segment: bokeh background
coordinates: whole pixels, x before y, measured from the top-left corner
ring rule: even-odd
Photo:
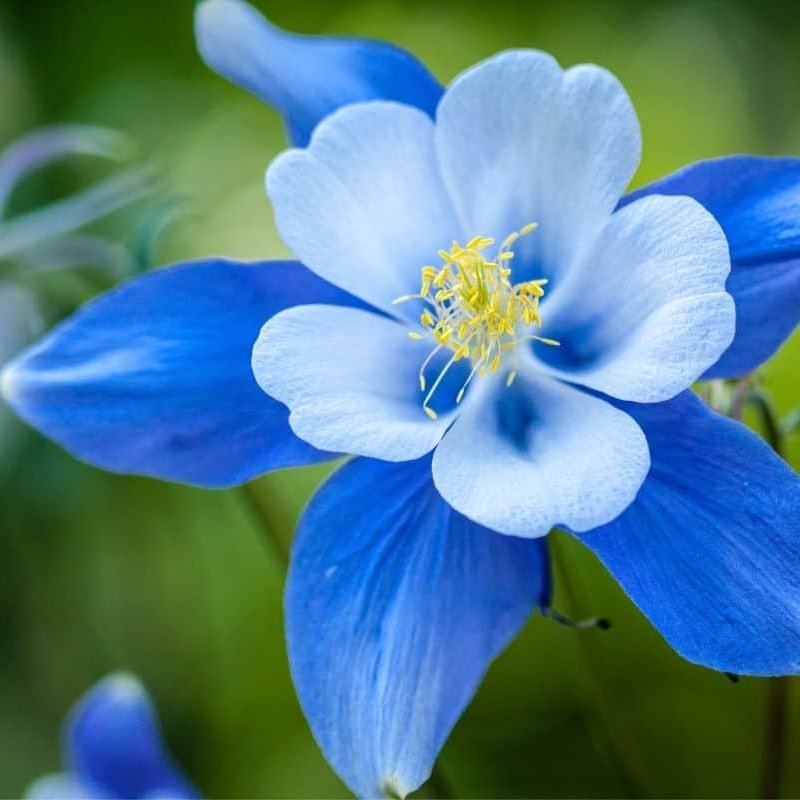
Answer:
[[[296,470],[259,479],[253,488],[273,538],[267,538],[249,497],[240,491],[209,493],[143,479],[109,476],[79,463],[30,431],[5,425],[0,432],[0,796],[18,797],[32,778],[58,767],[61,718],[78,695],[110,669],[137,671],[155,696],[172,750],[206,795],[219,797],[345,797],[346,791],[319,754],[296,702],[285,660],[281,608],[284,562],[296,516],[326,468]],[[441,774],[457,797],[752,797],[763,791],[769,681],[745,679],[734,685],[721,675],[687,664],[670,650],[592,557],[575,542],[556,539],[557,608],[573,615],[603,614],[614,622],[611,631],[574,632],[537,617],[496,663],[442,753]],[[633,97],[643,126],[645,149],[638,184],[692,161],[727,153],[800,154],[800,12],[794,2],[593,2],[589,0],[391,2],[255,1],[275,22],[301,32],[355,34],[390,39],[420,56],[444,82],[480,58],[507,47],[539,47],[553,52],[564,65],[593,60],[617,72]],[[191,0],[0,0],[0,147],[36,125],[62,121],[100,123],[131,133],[143,156],[158,163],[166,192],[191,200],[193,211],[159,239],[156,263],[212,254],[259,258],[283,255],[263,190],[263,169],[285,142],[278,115],[206,70],[194,51]],[[765,369],[765,386],[783,412],[799,402],[800,340],[796,337]],[[800,684],[791,682],[782,794],[800,797]],[[32,181],[16,200],[23,208],[86,181],[89,164]],[[128,216],[103,223],[119,239],[131,236]],[[58,302],[45,295],[42,307],[51,318],[63,312],[63,286]],[[799,443],[792,442],[789,455],[800,465]],[[98,288],[84,280],[80,292]]]

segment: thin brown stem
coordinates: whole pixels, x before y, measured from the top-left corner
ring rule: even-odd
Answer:
[[[738,421],[742,420],[745,397],[752,382],[753,378],[753,374],[748,374],[741,378],[736,385],[731,405],[730,417]]]
[[[770,679],[768,690],[766,730],[764,738],[765,742],[761,797],[765,800],[775,800],[780,797],[780,793],[785,762],[788,725],[789,678],[783,676]]]
[[[779,798],[786,759],[786,743],[788,731],[788,710],[790,686],[789,677],[780,676],[770,680],[768,688],[762,773],[761,797],[765,800],[775,800]],[[784,445],[783,431],[769,398],[757,387],[747,392],[744,402],[754,408],[759,415],[764,434],[768,442],[778,455],[783,455]]]

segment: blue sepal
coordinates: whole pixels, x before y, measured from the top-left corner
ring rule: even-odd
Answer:
[[[213,488],[235,485],[272,469],[317,462],[330,457],[297,438],[288,427],[288,410],[259,389],[250,367],[251,351],[262,325],[278,311],[301,302],[364,305],[327,283],[296,262],[239,263],[212,258],[152,272],[94,300],[13,361],[2,373],[3,396],[24,420],[86,462],[114,472],[141,474]]]
[[[441,86],[425,67],[409,53],[390,44],[362,39],[295,35],[282,30],[269,22],[252,6],[240,0],[206,0],[197,6],[195,22],[196,37],[200,54],[211,69],[265,101],[284,117],[293,145],[305,146],[319,121],[340,107],[357,102],[379,99],[393,100],[417,107],[433,116],[442,92]]]
[[[647,194],[688,195],[699,201],[715,216],[725,232],[730,248],[732,268],[726,287],[736,302],[737,328],[734,341],[718,362],[705,373],[705,379],[735,377],[754,370],[769,358],[800,323],[800,158],[774,158],[751,156],[729,156],[695,163],[627,195],[621,202],[621,207]]]
[[[418,461],[395,464],[358,458],[341,467],[315,495],[300,521],[286,592],[287,635],[291,667],[300,700],[316,738],[330,763],[355,793],[363,797],[404,796],[425,781],[444,742],[477,687],[490,661],[509,641],[549,591],[549,566],[544,540],[522,540],[488,531],[450,509],[437,493],[431,479],[429,456]]]
[[[689,391],[666,403],[641,406],[622,404],[647,434],[652,460],[651,472],[633,505],[615,521],[578,537],[600,557],[627,593],[679,654],[691,661],[726,672],[756,675],[800,673],[800,477],[761,440],[743,425],[714,413]]]

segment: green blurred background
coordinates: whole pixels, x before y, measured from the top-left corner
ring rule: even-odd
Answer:
[[[318,752],[297,704],[286,666],[281,609],[284,564],[242,492],[209,493],[142,479],[109,476],[83,465],[21,427],[15,438],[4,432],[0,501],[0,796],[18,796],[32,778],[58,767],[58,728],[69,706],[94,680],[112,669],[131,669],[142,677],[157,700],[171,748],[208,797],[344,797],[347,793]],[[440,771],[458,797],[750,797],[762,790],[768,682],[749,678],[732,685],[724,676],[687,664],[669,649],[586,550],[561,536],[558,543],[557,608],[577,616],[598,613],[612,618],[612,630],[577,633],[537,617],[497,662],[442,753]],[[352,2],[256,0],[274,21],[295,31],[365,35],[389,39],[415,52],[444,82],[475,61],[507,47],[541,47],[554,53],[563,64],[594,61],[615,71],[631,93],[643,125],[645,149],[638,184],[693,160],[726,153],[800,154],[800,11],[796,3],[680,2],[466,2]],[[158,263],[213,253],[256,259],[283,254],[262,187],[264,167],[284,144],[281,122],[270,110],[207,71],[194,51],[191,0],[0,0],[0,146],[34,126],[63,120],[108,125],[132,133],[144,156],[158,161],[168,190],[191,198],[197,210],[159,242]],[[254,486],[273,532],[285,553],[298,512],[325,470],[317,468],[264,477]],[[766,385],[782,411],[799,402],[800,339],[794,338],[765,370]],[[800,795],[800,685],[792,683],[783,795]],[[34,182],[27,203],[50,195],[53,182]],[[79,171],[59,176],[58,189],[83,177]],[[124,217],[106,225],[125,237]],[[789,455],[800,464],[800,447],[793,441]]]

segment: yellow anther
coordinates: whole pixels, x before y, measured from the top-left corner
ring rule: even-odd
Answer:
[[[472,369],[456,396],[456,404],[461,401],[474,375],[484,376],[500,369],[506,352],[513,352],[515,366],[507,372],[506,383],[510,387],[516,378],[517,348],[522,341],[536,340],[552,346],[559,344],[554,340],[536,336],[522,329],[540,325],[539,300],[544,294],[545,279],[530,280],[516,285],[512,285],[510,263],[515,256],[510,247],[522,236],[529,235],[538,225],[531,223],[505,237],[493,261],[482,252],[496,242],[492,237],[474,236],[464,247],[455,241],[449,250],[438,250],[443,264],[438,268],[428,265],[421,268],[421,290],[419,295],[405,295],[394,302],[402,302],[417,298],[426,301],[431,307],[421,312],[419,319],[424,331],[410,333],[411,339],[418,340],[430,334],[437,344],[421,366],[419,376],[420,389],[425,392],[427,383],[424,373],[434,356],[444,347],[452,352],[447,364],[440,370],[423,403],[424,412],[432,419],[437,419],[437,414],[430,407],[429,402],[453,364],[467,357],[472,361]]]
[[[505,239],[500,250],[504,250],[513,245],[517,241],[520,236],[520,232],[513,232]]]

